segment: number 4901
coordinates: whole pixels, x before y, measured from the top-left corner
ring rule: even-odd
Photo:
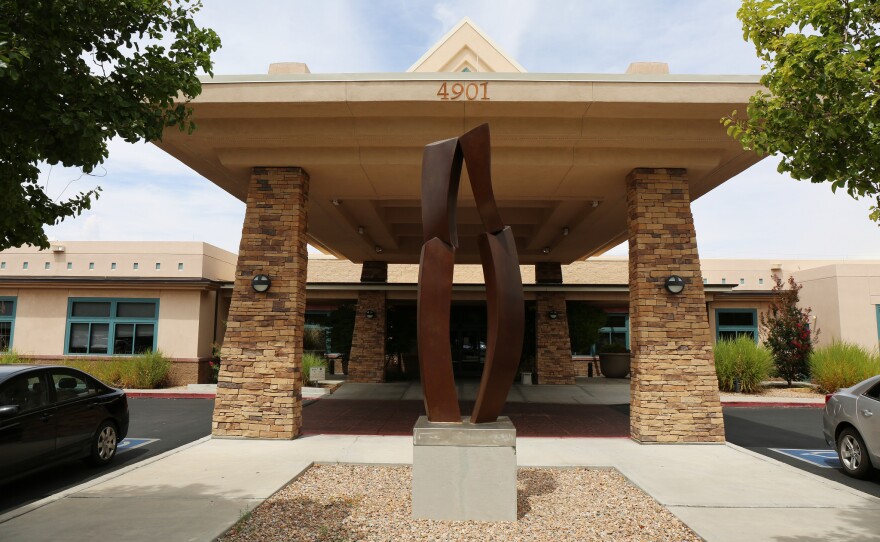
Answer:
[[[443,82],[438,90],[437,95],[443,100],[457,100],[461,99],[472,100],[489,100],[488,93],[488,82],[476,83],[468,83],[466,84],[458,82],[454,83]]]

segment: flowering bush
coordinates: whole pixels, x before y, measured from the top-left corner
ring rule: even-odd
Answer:
[[[772,288],[773,295],[767,312],[760,315],[760,323],[766,337],[763,343],[772,351],[777,375],[785,379],[790,387],[792,382],[806,377],[808,373],[808,360],[813,348],[813,340],[818,331],[810,328],[809,323],[811,308],[802,309],[798,307],[800,286],[791,276],[787,281],[789,288],[785,289],[785,283],[776,275],[772,275],[776,285]]]

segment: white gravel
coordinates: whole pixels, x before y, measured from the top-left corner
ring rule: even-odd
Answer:
[[[328,465],[313,467],[254,510],[221,539],[225,542],[256,541],[574,541],[699,541],[698,536],[653,499],[632,485],[614,469],[520,469],[518,475],[518,522],[439,521],[411,519],[411,467],[404,466]]]

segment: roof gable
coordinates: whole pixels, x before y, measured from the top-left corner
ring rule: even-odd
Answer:
[[[427,72],[431,73],[452,72],[525,73],[526,71],[522,66],[508,55],[466,16],[406,71],[408,72]]]

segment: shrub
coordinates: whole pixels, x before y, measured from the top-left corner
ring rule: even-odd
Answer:
[[[809,325],[811,308],[802,309],[798,307],[800,286],[792,276],[788,278],[789,289],[785,289],[785,282],[777,275],[772,275],[775,284],[772,289],[772,295],[767,313],[761,313],[760,322],[766,336],[765,343],[772,353],[777,375],[785,379],[790,387],[794,380],[806,377],[809,368],[807,361],[812,350],[812,345],[819,329],[812,330]]]
[[[302,357],[302,378],[304,386],[308,386],[311,382],[309,377],[310,375],[310,369],[313,367],[326,367],[325,360],[319,355],[312,353],[304,353]]]
[[[719,388],[723,391],[735,391],[735,381],[739,378],[741,391],[748,393],[758,393],[762,390],[761,382],[767,379],[773,366],[773,356],[768,348],[757,345],[751,337],[743,335],[731,340],[721,340],[717,342],[714,348],[715,365],[719,383]]]
[[[15,350],[7,350],[0,353],[0,364],[17,364],[26,363],[26,360],[20,357]]]
[[[62,364],[82,370],[110,385],[124,388],[137,389],[151,389],[160,387],[164,385],[171,368],[171,362],[160,351],[155,352],[149,352],[128,358],[118,358],[107,360],[65,360]]]
[[[813,380],[821,390],[830,393],[834,392],[841,388],[849,387],[869,377],[880,374],[880,354],[870,352],[865,348],[859,345],[844,341],[833,341],[832,343],[816,349],[809,358],[810,367]]]

